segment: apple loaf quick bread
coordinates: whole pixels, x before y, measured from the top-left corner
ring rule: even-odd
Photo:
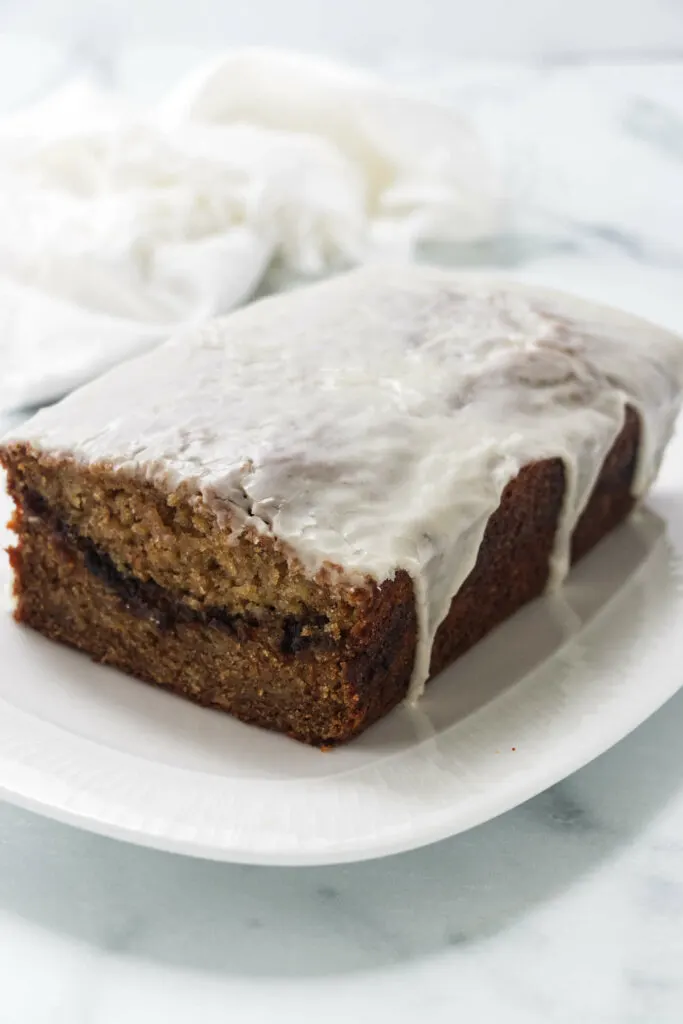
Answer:
[[[570,565],[622,519],[653,481],[677,414],[683,375],[683,342],[642,321],[550,291],[459,276],[431,268],[364,269],[281,297],[267,299],[120,367],[19,427],[0,449],[17,509],[13,525],[19,540],[13,551],[17,620],[111,665],[199,702],[316,745],[346,742],[406,697],[418,698],[427,680],[548,585],[560,584]]]

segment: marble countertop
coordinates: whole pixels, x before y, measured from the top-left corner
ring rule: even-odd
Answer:
[[[506,1020],[506,1024],[675,1024],[683,1014],[681,914],[683,909],[683,693],[626,740],[586,769],[520,808],[469,833],[413,853],[358,865],[311,869],[264,869],[207,863],[136,848],[73,830],[0,805],[0,948],[2,952],[2,1020],[8,1024],[153,1024],[247,1022],[356,1021],[433,1022]]]
[[[683,1019],[683,692],[627,739],[579,773],[514,811],[469,833],[413,853],[353,866],[278,870],[214,864],[139,849],[74,830],[0,804],[0,963],[2,1024],[222,1024],[225,1020],[263,1024],[308,1021],[470,1022],[503,1020],[508,1024],[676,1024]],[[525,278],[584,292],[683,330],[683,63],[613,66],[579,65],[471,67],[430,77],[429,90],[467,105],[499,154],[512,200],[507,229],[497,240],[458,254],[462,264],[503,267]],[[44,43],[0,41],[0,93],[8,105],[29,99],[76,67],[78,56]],[[90,51],[88,68],[141,95],[165,86],[190,60],[185,49],[122,52],[114,62]],[[391,73],[424,83],[423,69],[400,62]]]

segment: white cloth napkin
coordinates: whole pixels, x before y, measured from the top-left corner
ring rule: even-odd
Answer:
[[[174,331],[227,311],[253,294],[274,261],[292,276],[321,275],[343,266],[377,258],[411,259],[419,242],[464,240],[490,233],[497,212],[492,172],[475,133],[457,113],[403,93],[355,70],[286,52],[237,51],[195,74],[153,109],[135,110],[78,82],[0,126],[0,410],[48,401],[135,352],[160,342]]]

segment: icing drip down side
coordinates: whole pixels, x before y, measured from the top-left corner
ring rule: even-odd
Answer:
[[[44,451],[69,455],[85,463],[106,462],[170,491],[187,484],[218,512],[240,509],[245,521],[287,543],[311,573],[332,562],[350,575],[386,580],[402,567],[413,577],[419,616],[419,638],[410,696],[419,696],[427,678],[433,639],[453,597],[473,568],[488,519],[499,504],[504,487],[529,462],[560,456],[566,469],[566,491],[551,569],[551,586],[561,582],[568,568],[570,537],[610,449],[622,427],[627,403],[641,418],[641,448],[633,491],[642,496],[655,476],[678,411],[683,380],[683,341],[667,332],[635,318],[554,292],[426,268],[373,267],[255,304],[120,367],[38,415],[11,435]]]

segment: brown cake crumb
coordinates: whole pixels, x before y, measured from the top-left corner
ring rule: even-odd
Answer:
[[[412,580],[403,570],[381,584],[368,578],[360,587],[341,578],[309,577],[293,553],[270,537],[230,530],[197,497],[183,490],[166,494],[149,483],[133,479],[102,465],[85,467],[72,460],[43,455],[25,444],[10,444],[0,450],[17,511],[12,525],[19,541],[9,554],[15,574],[16,619],[105,663],[191,699],[313,745],[327,747],[350,740],[406,697],[417,643],[417,622]],[[526,466],[505,490],[498,510],[491,516],[474,569],[454,599],[433,645],[430,674],[435,675],[544,589],[565,487],[563,463],[557,458]],[[593,495],[573,534],[572,558],[581,558],[632,509],[631,489],[641,429],[636,412],[628,410],[625,425],[604,465]]]

